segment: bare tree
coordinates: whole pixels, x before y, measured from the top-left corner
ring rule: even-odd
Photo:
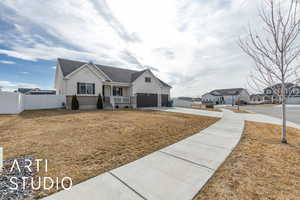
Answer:
[[[283,1],[277,0],[265,0],[264,5],[259,11],[259,16],[263,26],[261,31],[254,31],[249,27],[246,38],[239,40],[239,45],[244,52],[253,59],[255,66],[250,78],[253,86],[257,88],[271,87],[276,94],[281,98],[282,104],[282,124],[281,143],[287,143],[286,130],[286,105],[287,93],[289,93],[289,88],[285,87],[290,83],[294,83],[298,80],[298,72],[300,65],[295,62],[299,57],[300,53],[299,35],[300,31],[299,2],[296,0]],[[281,85],[280,89],[274,87],[278,83]]]

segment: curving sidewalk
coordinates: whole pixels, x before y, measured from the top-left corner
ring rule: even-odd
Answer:
[[[223,117],[222,119],[206,129],[194,135],[133,162],[105,173],[74,186],[71,190],[59,192],[43,199],[48,200],[80,200],[85,199],[92,200],[101,199],[106,200],[129,199],[127,200],[139,199],[168,200],[166,199],[179,200],[192,199],[206,183],[231,152],[238,143],[242,134],[244,126],[244,117],[227,110],[220,113],[189,109],[175,108],[163,110],[171,112],[179,112],[192,114]]]

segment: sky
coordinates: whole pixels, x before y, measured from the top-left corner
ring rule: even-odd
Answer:
[[[150,0],[77,0],[51,1],[37,0],[33,1],[19,0],[0,0],[0,86],[5,90],[13,90],[19,87],[38,87],[44,89],[53,89],[57,58],[64,58],[82,61],[93,61],[94,63],[138,70],[149,68],[160,78],[173,87],[171,91],[171,96],[190,96],[197,97],[213,89],[247,87],[247,79],[253,63],[241,50],[237,44],[238,39],[244,35],[248,25],[256,27],[258,8],[262,0]]]

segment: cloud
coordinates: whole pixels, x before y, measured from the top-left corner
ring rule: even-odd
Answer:
[[[18,82],[12,82],[8,81],[0,80],[0,86],[2,89],[2,91],[13,91],[19,88],[39,88],[39,86],[35,84],[30,83]]]
[[[258,28],[257,15],[257,7],[261,4],[260,0],[247,1],[233,0],[212,0],[208,1],[200,0],[154,0],[150,1],[132,0],[125,1],[115,0],[85,0],[47,1],[1,0],[0,5],[0,22],[7,23],[5,31],[0,31],[0,44],[5,47],[0,50],[0,54],[4,54],[9,56],[31,61],[48,60],[54,60],[58,57],[80,60],[135,69],[142,69],[146,66],[151,66],[157,76],[173,86],[172,96],[186,95],[197,96],[215,88],[244,87],[252,63],[249,58],[244,55],[237,45],[238,38],[245,33],[245,27],[250,22]]]
[[[0,59],[0,63],[7,64],[15,64],[17,63],[13,61],[1,60]]]
[[[24,72],[26,71],[20,73],[24,74],[29,74],[29,72]]]

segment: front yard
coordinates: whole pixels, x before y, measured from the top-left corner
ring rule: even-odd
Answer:
[[[27,111],[17,116],[0,116],[0,135],[1,141],[0,146],[4,148],[4,159],[14,158],[27,155],[31,155],[35,158],[47,159],[49,163],[48,166],[48,173],[40,171],[39,176],[61,177],[70,176],[75,184],[114,168],[118,167],[185,138],[194,134],[204,129],[218,120],[217,118],[155,111],[77,111],[55,110],[45,110],[43,111]],[[54,191],[40,191],[35,195],[38,197],[46,195]]]
[[[227,200],[252,199],[299,199],[300,195],[300,130],[289,128],[287,133],[289,145],[280,144],[280,126],[261,123],[247,122],[241,142],[209,181],[204,187],[195,199],[198,200],[214,199]]]

